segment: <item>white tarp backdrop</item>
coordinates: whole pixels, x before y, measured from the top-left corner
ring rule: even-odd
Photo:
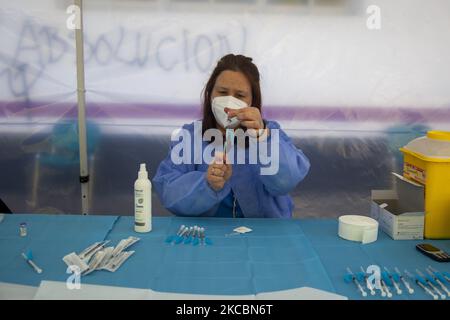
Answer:
[[[281,123],[312,160],[311,175],[293,193],[297,204],[296,215],[337,215],[343,212],[367,214],[369,189],[389,187],[389,171],[401,169],[401,156],[396,149],[428,128],[450,130],[450,18],[450,2],[445,0],[422,1],[418,0],[380,1],[350,0],[249,0],[243,1],[161,0],[135,1],[94,0],[84,2],[86,92],[89,152],[91,165],[93,213],[132,214],[132,186],[139,162],[148,162],[152,176],[166,151],[170,132],[176,127],[199,117],[201,91],[218,58],[230,52],[251,56],[261,71],[264,115]],[[16,212],[79,212],[78,156],[76,126],[76,87],[74,31],[67,28],[67,8],[72,1],[52,0],[12,2],[1,0],[0,19],[0,142],[0,197]],[[381,30],[370,30],[366,24],[371,14],[365,11],[372,4],[381,9]],[[164,213],[155,198],[156,211]]]

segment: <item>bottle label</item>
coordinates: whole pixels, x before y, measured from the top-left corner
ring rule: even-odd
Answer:
[[[135,189],[135,225],[138,226],[145,226],[150,221],[146,221],[146,217],[148,219],[150,215],[150,201],[149,196],[145,194],[144,190],[140,189]],[[145,200],[146,197],[148,197],[146,202]]]

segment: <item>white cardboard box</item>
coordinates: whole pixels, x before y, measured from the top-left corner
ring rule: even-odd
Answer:
[[[378,221],[380,229],[396,240],[400,240],[423,239],[424,227],[424,186],[406,179],[403,176],[393,173],[395,181],[395,189],[391,190],[372,190],[371,217]]]

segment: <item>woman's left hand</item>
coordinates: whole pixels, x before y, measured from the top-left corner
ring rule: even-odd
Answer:
[[[228,118],[238,117],[236,118],[240,121],[241,125],[249,129],[264,129],[264,123],[262,119],[261,114],[259,109],[255,107],[244,107],[246,108],[236,109],[225,108],[224,111],[228,114]]]

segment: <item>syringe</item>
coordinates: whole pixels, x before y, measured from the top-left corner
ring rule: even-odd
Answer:
[[[413,294],[414,293],[414,289],[410,286],[409,282],[403,277],[400,271],[396,266],[394,269],[400,280],[401,280],[405,287],[408,291],[409,294]]]
[[[397,294],[400,295],[402,294],[402,290],[401,290],[399,285],[392,275],[387,267],[384,267],[385,271],[386,271],[386,275],[388,276],[396,290]]]
[[[420,270],[416,269],[417,274],[422,277],[431,288],[439,295],[441,299],[445,299],[446,297],[433,283],[430,278],[424,275]]]
[[[368,280],[368,278],[366,273],[363,267],[361,266],[360,265],[361,273],[363,278],[366,283],[366,287],[370,290],[370,294],[373,296],[376,295],[376,290],[375,292],[374,287]]]
[[[427,293],[432,296],[434,300],[435,300],[439,299],[438,295],[434,294],[426,285],[426,281],[422,278],[420,276],[416,277],[414,276],[406,270],[404,270],[404,273],[413,281],[418,285]]]
[[[358,290],[361,294],[364,298],[365,296],[366,298],[367,294],[359,282],[354,274],[348,266],[346,269],[348,273],[351,277],[351,279],[356,286]]]
[[[444,284],[441,280],[437,275],[435,272],[434,272],[429,268],[426,269],[426,270],[432,279],[445,291],[448,297],[450,297],[450,293],[446,286]]]
[[[384,280],[384,279],[379,280],[381,281],[381,285],[384,289],[388,298],[392,298],[393,295],[392,294],[390,291],[389,287],[388,286]]]

